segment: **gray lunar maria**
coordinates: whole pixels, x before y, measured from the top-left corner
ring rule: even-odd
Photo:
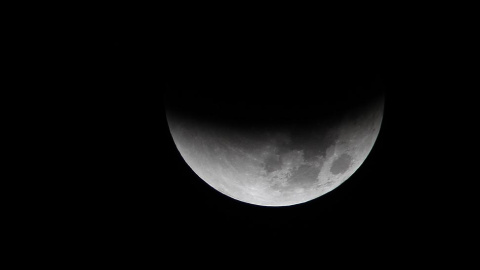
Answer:
[[[323,195],[337,187],[350,177],[362,164],[371,150],[379,133],[383,115],[384,101],[383,97],[359,113],[347,114],[337,121],[328,125],[320,125],[301,130],[291,128],[256,130],[237,132],[221,127],[214,127],[176,118],[167,112],[169,127],[175,143],[181,155],[194,172],[209,185],[227,196],[246,203],[265,206],[285,206],[303,203]]]

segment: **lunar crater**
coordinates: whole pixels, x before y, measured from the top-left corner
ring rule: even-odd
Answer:
[[[336,159],[334,160],[330,169],[330,172],[335,175],[337,175],[343,173],[348,170],[352,162],[352,157],[348,154],[345,153],[341,155]]]

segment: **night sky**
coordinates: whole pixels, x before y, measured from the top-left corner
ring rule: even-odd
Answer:
[[[126,240],[137,234],[146,244],[161,243],[179,252],[187,246],[208,253],[207,242],[221,249],[256,253],[274,248],[289,250],[297,243],[311,243],[321,246],[323,241],[336,244],[336,248],[354,245],[358,248],[371,241],[377,245],[391,246],[398,242],[433,241],[432,219],[439,220],[436,197],[427,197],[437,181],[424,170],[436,165],[427,151],[437,140],[426,133],[436,123],[426,120],[434,114],[425,110],[426,98],[423,68],[422,47],[413,41],[417,37],[404,34],[392,35],[396,28],[354,29],[350,32],[314,34],[310,31],[273,31],[239,32],[232,28],[207,31],[193,27],[171,26],[139,28],[126,24],[107,33],[104,44],[99,47],[97,67],[104,82],[98,102],[109,105],[104,125],[115,130],[107,140],[116,161],[106,161],[116,176],[99,177],[96,187],[103,196],[95,213],[110,234],[127,232]],[[385,93],[384,117],[379,135],[371,152],[361,167],[344,183],[329,193],[309,202],[289,207],[262,207],[237,201],[220,193],[201,180],[186,164],[175,147],[165,117],[166,106],[202,121],[225,123],[234,127],[291,124],[306,124],[316,121],[319,114],[334,117],[340,111],[379,93]],[[306,254],[314,254],[316,250],[307,250]]]

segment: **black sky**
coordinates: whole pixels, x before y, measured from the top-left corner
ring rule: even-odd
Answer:
[[[204,243],[212,243],[218,247],[248,246],[255,250],[282,244],[336,242],[339,246],[373,242],[379,245],[391,246],[398,242],[414,241],[436,241],[432,224],[440,220],[435,183],[440,180],[425,171],[437,165],[429,151],[438,140],[427,133],[437,125],[436,114],[426,108],[426,101],[433,102],[425,81],[427,62],[421,31],[406,33],[398,25],[381,26],[340,31],[341,27],[317,34],[313,29],[266,29],[219,26],[212,28],[168,24],[154,27],[149,20],[145,25],[113,25],[98,51],[97,68],[104,83],[98,98],[100,103],[109,105],[104,125],[116,129],[108,140],[116,159],[107,162],[116,176],[102,177],[97,186],[99,194],[103,194],[97,215],[111,231],[135,231],[143,238],[151,238],[159,242],[165,241],[170,248],[179,250],[188,245],[201,249]],[[380,88],[385,95],[385,110],[381,130],[373,149],[363,164],[352,177],[333,191],[315,200],[295,206],[274,208],[251,205],[234,200],[216,191],[200,179],[186,164],[175,147],[165,117],[165,105],[170,106],[168,97],[174,96],[177,102],[172,105],[177,112],[222,122],[234,117],[236,125],[273,123],[278,116],[292,122],[302,119],[307,122],[316,120],[313,113],[319,108],[325,114],[335,112],[339,107],[360,101],[378,93]]]

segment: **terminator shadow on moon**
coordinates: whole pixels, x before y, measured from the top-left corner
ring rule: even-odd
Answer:
[[[221,126],[206,125],[180,117],[167,111],[167,118],[171,134],[178,150],[188,165],[199,177],[216,190],[234,199],[251,204],[265,206],[287,206],[303,203],[319,197],[336,188],[350,177],[362,164],[371,150],[379,133],[383,116],[384,100],[383,95],[360,111],[345,114],[340,120],[326,125],[318,125],[302,130],[291,128],[257,130],[253,132],[235,132]]]

